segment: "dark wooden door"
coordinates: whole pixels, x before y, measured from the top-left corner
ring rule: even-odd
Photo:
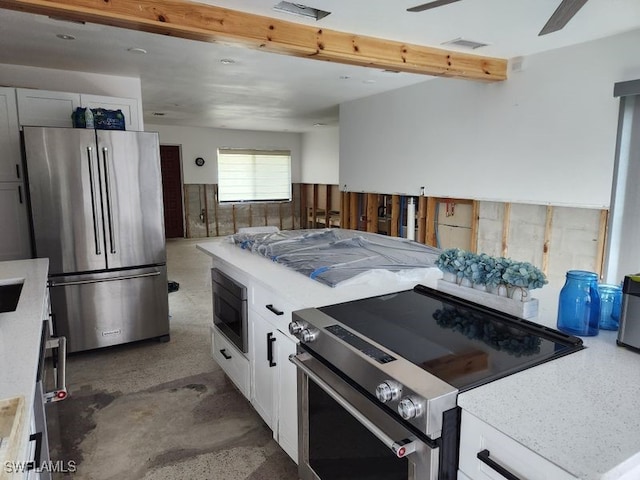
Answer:
[[[176,238],[184,236],[182,188],[180,153],[180,148],[177,146],[169,146],[161,145],[160,150],[163,194],[165,233],[166,238]]]

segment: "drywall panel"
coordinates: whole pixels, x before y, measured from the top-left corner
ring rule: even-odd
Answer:
[[[184,181],[185,184],[206,183],[217,184],[217,166],[216,161],[218,148],[247,148],[281,150],[291,150],[292,183],[298,183],[300,176],[301,150],[301,134],[297,133],[254,131],[193,127],[185,127],[147,124],[145,130],[159,132],[160,144],[181,145]],[[197,157],[201,157],[206,161],[202,168],[194,164]]]
[[[522,71],[510,73],[508,81],[490,84],[455,79],[435,79],[393,91],[340,104],[340,185],[347,184],[349,191],[388,192],[418,195],[423,185],[427,196],[441,196],[524,203],[568,205],[596,208],[608,207],[610,200],[619,101],[613,97],[614,82],[638,78],[640,74],[640,58],[637,54],[640,30],[614,37],[525,57]]]
[[[320,129],[312,132],[302,134],[301,182],[304,183],[338,184],[339,174],[339,127],[321,127]]]

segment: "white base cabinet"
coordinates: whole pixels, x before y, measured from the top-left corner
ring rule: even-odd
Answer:
[[[225,373],[233,382],[243,395],[248,398],[250,394],[250,386],[249,361],[216,327],[211,324],[212,350],[212,356]]]
[[[459,468],[469,480],[503,480],[510,477],[500,473],[500,468],[520,479],[535,480],[577,480],[575,477],[548,460],[540,456],[473,415],[463,410],[461,422]],[[478,458],[479,453],[485,461]]]
[[[288,455],[297,462],[298,439],[297,424],[297,372],[295,367],[288,359],[289,355],[295,354],[296,344],[287,333],[293,307],[259,285],[252,284],[250,288],[249,333],[251,372],[251,401],[254,407],[274,433],[274,438]]]

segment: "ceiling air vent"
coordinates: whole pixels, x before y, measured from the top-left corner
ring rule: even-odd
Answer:
[[[478,48],[484,47],[490,44],[468,40],[460,38],[456,38],[456,39],[441,43],[444,45],[452,45],[460,47],[474,50]]]
[[[308,18],[311,18],[317,21],[325,17],[331,13],[326,11],[321,10],[310,7],[297,3],[293,3],[285,1],[282,1],[273,7],[274,10]]]

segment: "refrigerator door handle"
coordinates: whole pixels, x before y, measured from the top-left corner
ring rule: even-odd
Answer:
[[[105,178],[106,198],[107,211],[109,228],[110,252],[112,254],[116,254],[115,241],[113,228],[114,228],[113,216],[112,211],[112,201],[110,183],[110,178],[108,164],[108,150],[107,146],[102,148],[104,171]]]
[[[92,166],[92,147],[87,147],[87,156],[89,171],[90,191],[92,208],[93,224],[95,247],[95,251],[96,255],[101,255],[101,241],[99,232],[98,223],[97,201],[95,195],[95,189],[94,174]]]
[[[147,277],[159,276],[161,274],[160,270],[155,272],[133,275],[113,277],[101,279],[84,280],[64,282],[60,282],[50,281],[49,284],[50,287],[60,287],[76,285],[92,284],[97,283],[116,281]]]

